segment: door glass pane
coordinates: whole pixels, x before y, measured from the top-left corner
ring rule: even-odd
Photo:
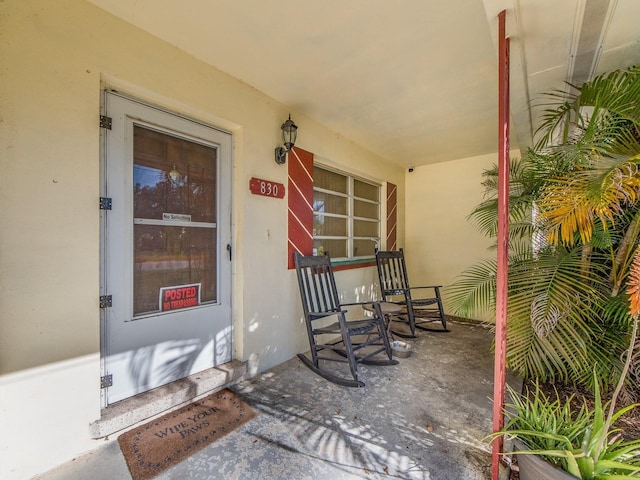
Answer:
[[[134,130],[134,218],[163,219],[163,214],[170,213],[190,216],[191,221],[216,223],[216,198],[215,194],[217,149],[135,125]]]
[[[217,149],[136,125],[134,130],[133,200],[134,204],[134,280],[133,305],[134,315],[161,311],[160,298],[161,289],[191,285],[199,285],[199,303],[215,302],[217,295],[216,175],[217,169]]]
[[[216,257],[216,230],[212,228],[198,228],[146,225],[134,225],[134,315],[160,311],[160,288],[167,287],[200,284],[200,303],[216,301],[216,277],[215,273]]]

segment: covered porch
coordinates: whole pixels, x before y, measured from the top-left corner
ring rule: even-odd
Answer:
[[[421,332],[417,339],[409,340],[415,349],[410,357],[400,359],[400,365],[385,367],[362,366],[361,377],[366,383],[366,388],[348,388],[337,386],[314,374],[295,358],[230,387],[258,413],[256,417],[158,476],[159,479],[306,479],[337,479],[378,478],[459,480],[490,479],[491,463],[490,444],[483,438],[491,432],[493,369],[491,350],[493,335],[486,325],[449,317],[450,332]],[[37,478],[41,480],[75,479],[114,480],[131,478],[118,444],[114,437],[97,449]],[[510,375],[508,382],[516,387],[520,379]]]
[[[483,196],[482,173],[496,162],[497,72],[497,13],[507,10],[512,52],[512,157],[529,145],[538,112],[531,106],[540,91],[589,78],[594,73],[639,63],[636,1],[576,0],[570,2],[465,0],[448,3],[413,1],[403,7],[387,2],[321,2],[311,6],[293,2],[174,2],[102,0],[10,0],[2,3],[2,52],[6,61],[0,74],[2,122],[2,209],[0,312],[0,428],[10,433],[0,445],[0,477],[23,479],[50,470],[43,478],[129,478],[112,433],[92,437],[91,428],[119,398],[109,398],[113,377],[109,361],[111,319],[135,324],[109,310],[129,305],[107,288],[107,278],[120,285],[132,276],[131,238],[104,234],[112,185],[122,189],[114,208],[131,201],[132,174],[107,183],[107,143],[109,121],[102,123],[107,92],[121,93],[137,102],[226,135],[225,182],[226,240],[216,243],[215,257],[225,269],[225,329],[220,330],[227,356],[246,367],[246,379],[234,387],[260,416],[162,476],[172,478],[297,478],[298,471],[310,478],[485,478],[490,464],[489,445],[481,439],[490,432],[493,373],[492,334],[484,327],[453,322],[448,334],[422,333],[413,356],[395,367],[363,369],[364,390],[344,390],[312,375],[294,356],[307,347],[290,250],[290,158],[285,166],[273,160],[274,147],[279,148],[282,122],[290,114],[301,127],[296,147],[312,153],[315,167],[376,186],[379,200],[378,234],[360,237],[373,251],[374,240],[387,249],[405,247],[414,284],[451,284],[459,273],[479,260],[496,257],[491,242],[466,217]],[[372,258],[346,254],[337,279],[346,301],[375,299],[378,287]],[[129,358],[186,343],[172,324],[162,331],[168,338],[152,342],[143,334],[138,345],[113,352]],[[284,197],[267,198],[250,191],[253,179],[288,188]],[[105,255],[106,238],[122,238],[126,248],[114,255]],[[107,257],[124,270],[108,275]],[[205,345],[220,341],[212,334]],[[398,223],[386,219],[390,209]]]

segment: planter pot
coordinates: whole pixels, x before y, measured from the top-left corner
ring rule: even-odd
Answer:
[[[576,477],[558,468],[552,464],[544,460],[537,455],[516,455],[519,468],[519,476],[520,480],[576,480]],[[523,443],[516,439],[513,442],[514,451],[518,451],[529,450]]]

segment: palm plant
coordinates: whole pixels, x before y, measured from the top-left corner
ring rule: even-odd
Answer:
[[[575,382],[593,385],[593,365],[597,365],[596,380],[606,383],[619,375],[622,367],[621,356],[630,333],[628,295],[620,289],[628,276],[633,252],[640,238],[640,67],[601,75],[575,89],[573,96],[553,91],[536,134],[537,143],[511,166],[508,302],[507,364],[524,376]],[[449,289],[450,305],[458,316],[476,316],[495,309],[495,261],[485,261],[466,270]],[[490,196],[469,215],[488,236],[495,236],[497,221],[496,170],[486,172],[484,184]],[[531,242],[531,238],[544,240],[540,243]]]
[[[536,381],[534,392],[529,390],[522,396],[508,386],[513,402],[504,410],[508,420],[504,429],[491,435],[493,439],[506,434],[518,440],[515,444],[517,455],[535,455],[577,478],[585,480],[618,479],[640,479],[640,439],[626,441],[621,438],[619,429],[613,426],[617,419],[640,404],[629,405],[616,411],[616,403],[631,367],[637,337],[640,312],[640,247],[637,247],[631,264],[626,292],[629,296],[628,317],[631,321],[631,333],[622,370],[608,407],[601,402],[600,383],[595,374],[594,389],[595,404],[591,409],[584,401],[577,413],[572,407],[572,395],[563,404],[556,393],[556,399],[546,397]],[[543,474],[547,478],[566,478],[542,467],[539,463],[522,460],[521,478],[538,478]]]

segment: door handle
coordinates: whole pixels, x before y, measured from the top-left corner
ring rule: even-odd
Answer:
[[[231,262],[232,258],[232,246],[229,244],[227,244],[226,248],[229,256],[229,259]]]

